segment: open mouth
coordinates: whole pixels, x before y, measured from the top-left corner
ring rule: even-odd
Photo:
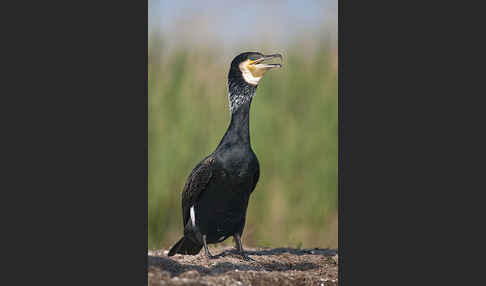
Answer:
[[[253,61],[251,65],[259,69],[264,69],[279,68],[283,66],[279,63],[272,63],[273,59],[280,58],[280,61],[284,60],[281,54],[272,54],[270,55],[265,55],[262,57]]]

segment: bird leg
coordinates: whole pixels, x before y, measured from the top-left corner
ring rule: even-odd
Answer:
[[[234,238],[236,245],[236,247],[239,253],[245,261],[255,261],[255,260],[249,257],[245,252],[242,245],[241,239],[241,235],[239,233],[235,233],[237,234],[234,234]]]
[[[209,259],[213,259],[216,257],[212,255],[209,251],[206,240],[206,236],[204,233],[202,237],[204,246],[206,257]]]

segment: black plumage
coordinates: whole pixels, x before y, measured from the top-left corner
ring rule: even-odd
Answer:
[[[260,176],[259,162],[251,147],[249,129],[250,106],[258,84],[264,72],[272,68],[280,67],[280,64],[266,64],[262,62],[278,57],[283,58],[278,54],[268,56],[255,52],[239,54],[232,62],[228,76],[229,98],[231,114],[231,122],[215,151],[198,163],[189,176],[182,192],[182,204],[184,235],[171,249],[167,255],[171,256],[177,253],[194,255],[199,253],[203,246],[208,259],[213,257],[209,252],[207,244],[222,242],[230,236],[234,236],[237,249],[244,259],[250,259],[244,252],[241,241],[246,218],[246,213],[250,196],[257,184]]]

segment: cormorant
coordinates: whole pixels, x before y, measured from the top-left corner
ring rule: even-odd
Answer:
[[[168,256],[172,256],[177,253],[195,255],[204,247],[207,258],[214,258],[208,250],[207,244],[222,242],[230,236],[234,237],[237,249],[244,260],[253,260],[246,255],[243,249],[241,238],[245,224],[246,214],[249,198],[258,181],[260,173],[258,160],[251,147],[249,129],[249,121],[250,105],[258,84],[264,73],[273,68],[281,67],[281,65],[267,62],[277,57],[282,59],[281,54],[264,55],[257,52],[247,52],[234,57],[228,74],[229,106],[231,113],[231,121],[227,130],[214,152],[198,163],[189,175],[182,193],[182,206],[184,235],[170,250]]]

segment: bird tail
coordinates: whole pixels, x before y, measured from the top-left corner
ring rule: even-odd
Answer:
[[[195,255],[199,253],[202,248],[203,245],[194,242],[190,239],[183,237],[169,250],[168,256],[172,256],[176,254],[176,253],[183,254]]]

